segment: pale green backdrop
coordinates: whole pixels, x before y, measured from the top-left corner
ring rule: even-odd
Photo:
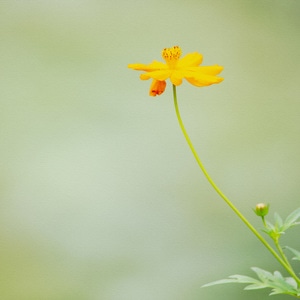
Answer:
[[[253,292],[242,290],[243,285],[227,285],[201,289],[201,285],[236,273],[251,275],[251,266],[283,271],[274,259],[213,191],[199,170],[183,138],[175,117],[170,83],[164,95],[154,98],[148,96],[149,82],[140,81],[138,72],[127,69],[127,63],[159,61],[162,48],[180,45],[184,53],[198,51],[204,55],[204,65],[218,64],[224,66],[224,83],[205,88],[197,88],[186,83],[178,88],[179,103],[186,126],[205,165],[222,190],[258,228],[262,226],[252,210],[256,203],[263,201],[271,203],[271,215],[276,211],[285,216],[300,205],[300,139],[299,58],[300,0],[181,0],[73,1],[12,0],[0,2],[0,120],[1,124],[0,223],[0,300],[158,300],[269,299],[267,290]],[[294,228],[283,242],[300,249],[299,229]],[[290,299],[286,296],[275,296],[277,300]]]

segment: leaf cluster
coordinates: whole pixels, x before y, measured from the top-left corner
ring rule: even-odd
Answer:
[[[300,287],[295,279],[297,279],[297,276],[293,277],[284,277],[278,270],[272,273],[254,266],[252,269],[256,274],[258,278],[254,278],[242,275],[234,275],[230,276],[226,279],[215,281],[204,285],[203,287],[206,287],[220,284],[231,283],[238,283],[249,284],[243,289],[250,290],[268,288],[272,289],[270,295],[282,294],[286,294],[300,299]],[[300,207],[293,212],[284,220],[276,212],[274,216],[275,224],[263,220],[265,227],[263,231],[269,235],[273,240],[280,254],[289,267],[291,267],[279,243],[280,236],[286,232],[290,228],[296,225],[299,225],[298,219],[300,218]],[[287,246],[283,248],[290,251],[294,255],[293,260],[300,261],[300,251]]]
[[[273,274],[260,268],[255,267],[251,268],[255,273],[258,277],[258,279],[253,278],[248,276],[240,275],[233,275],[228,277],[230,278],[216,281],[206,284],[202,287],[206,287],[214,285],[229,283],[241,283],[245,284],[245,283],[249,284],[243,289],[248,290],[261,289],[265,288],[269,288],[273,291],[269,294],[271,295],[282,294],[286,294],[300,298],[300,290],[297,286],[296,281],[291,277],[283,277],[279,271],[275,271]]]
[[[298,208],[289,215],[288,214],[287,218],[283,221],[279,214],[275,213],[274,216],[275,223],[273,224],[267,221],[266,220],[266,225],[263,231],[269,235],[274,241],[278,241],[278,240],[282,234],[285,234],[286,230],[296,225],[300,225],[300,222],[296,221],[300,218],[300,208]]]

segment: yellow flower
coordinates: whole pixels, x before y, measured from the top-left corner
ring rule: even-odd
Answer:
[[[128,67],[135,70],[145,71],[146,73],[140,74],[140,79],[144,80],[153,79],[149,92],[150,96],[154,96],[162,94],[164,92],[166,85],[166,79],[170,78],[173,85],[177,86],[181,84],[183,77],[190,83],[198,87],[208,86],[212,84],[220,83],[224,79],[215,75],[219,74],[224,68],[218,65],[210,66],[199,66],[201,63],[203,58],[201,54],[196,52],[188,54],[182,58],[180,58],[181,54],[181,49],[178,45],[171,48],[165,48],[162,52],[162,56],[166,63],[155,61],[147,65],[143,64],[129,64]]]

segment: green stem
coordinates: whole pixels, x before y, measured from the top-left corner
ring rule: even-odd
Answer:
[[[279,243],[278,239],[275,239],[274,242],[277,249],[282,258],[289,267],[291,270],[292,268],[292,267],[289,262],[282,249],[282,248]]]
[[[300,286],[300,280],[293,271],[290,267],[277,253],[252,225],[243,215],[233,204],[223,193],[214,182],[206,170],[199,157],[188,135],[181,118],[178,106],[177,99],[176,87],[177,86],[173,85],[173,90],[174,104],[177,117],[180,127],[187,142],[200,168],[209,182],[215,190],[227,204],[235,213],[245,224],[261,242],[271,253],[276,259],[289,273],[297,282]]]

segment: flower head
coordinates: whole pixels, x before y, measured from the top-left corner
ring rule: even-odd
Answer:
[[[163,49],[162,56],[166,63],[155,61],[147,65],[143,64],[129,64],[128,67],[135,70],[144,71],[146,72],[140,75],[140,79],[144,80],[153,79],[149,92],[150,96],[154,96],[162,94],[164,92],[166,85],[166,79],[170,78],[173,85],[177,86],[181,84],[183,77],[190,83],[198,87],[208,86],[212,84],[220,83],[224,79],[215,75],[219,74],[224,68],[218,65],[208,66],[199,66],[201,63],[203,58],[201,54],[196,52],[188,54],[181,59],[181,49],[178,45],[173,47]]]
[[[262,203],[258,203],[255,208],[254,211],[256,214],[257,215],[263,217],[267,215],[269,210],[269,204]]]

